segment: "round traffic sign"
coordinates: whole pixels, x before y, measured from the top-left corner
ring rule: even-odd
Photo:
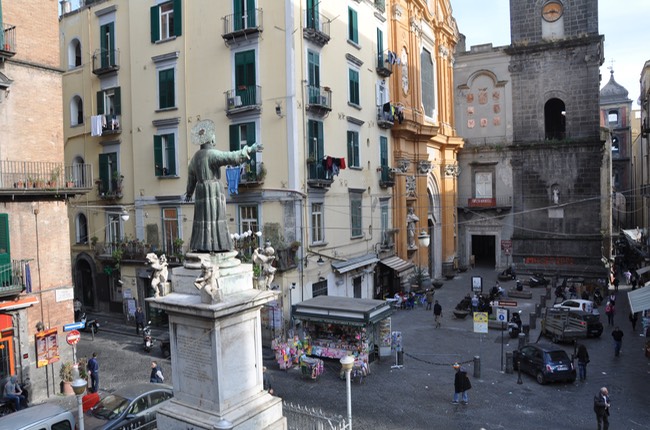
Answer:
[[[80,339],[80,332],[77,330],[72,330],[67,334],[66,339],[67,343],[70,345],[74,345],[78,343]]]

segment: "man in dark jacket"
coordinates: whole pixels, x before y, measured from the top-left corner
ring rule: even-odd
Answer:
[[[621,351],[622,345],[622,339],[624,335],[624,334],[617,325],[612,333],[612,334],[615,344],[615,356],[619,356]]]
[[[452,404],[458,404],[460,399],[463,405],[468,405],[468,395],[467,391],[471,388],[471,384],[467,374],[466,368],[461,366],[456,362],[453,367],[456,371],[454,383],[454,394]]]
[[[589,355],[586,346],[583,344],[579,344],[577,349],[577,353],[576,355],[578,362],[579,379],[582,381],[586,380],[586,367],[589,362]]]
[[[141,307],[139,306],[138,306],[135,312],[136,333],[136,335],[139,335],[139,329],[141,328],[144,330],[145,315]]]
[[[435,325],[435,328],[439,328],[441,326],[442,312],[442,308],[437,299],[433,308],[433,309]]]
[[[610,413],[610,399],[608,394],[608,390],[606,387],[602,387],[599,392],[594,398],[594,410],[597,416],[598,430],[608,430],[609,424],[608,418]]]
[[[93,351],[92,357],[87,363],[87,372],[90,376],[91,381],[91,385],[88,391],[92,393],[97,393],[99,386],[99,365],[97,359],[97,353]]]
[[[162,371],[162,369],[158,366],[156,361],[152,361],[151,364],[150,382],[153,383],[163,383],[164,381],[164,377]]]

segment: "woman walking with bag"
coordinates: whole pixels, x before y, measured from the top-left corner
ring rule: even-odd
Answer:
[[[466,368],[461,366],[456,362],[453,367],[456,371],[454,382],[454,394],[452,404],[458,404],[460,399],[463,405],[468,405],[468,395],[467,391],[471,388],[471,384],[467,374]]]

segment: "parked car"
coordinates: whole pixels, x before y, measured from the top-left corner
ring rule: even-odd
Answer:
[[[569,313],[569,318],[584,322],[587,327],[587,337],[600,337],[604,329],[603,325],[600,320],[600,315],[579,310],[570,310]]]
[[[570,383],[574,382],[576,378],[576,371],[572,361],[564,350],[553,346],[548,346],[540,344],[526,344],[517,350],[513,351],[513,361],[514,369],[534,376],[539,384],[543,384],[553,381],[566,381]]]
[[[599,312],[594,305],[593,301],[580,299],[570,299],[554,305],[554,307],[559,308],[571,309],[576,310],[583,310],[587,312],[599,315]],[[582,308],[584,303],[584,309]]]
[[[143,429],[156,428],[156,411],[174,396],[170,385],[147,383],[140,383],[124,387],[105,397],[85,414],[85,429],[109,430],[120,428],[139,428]]]
[[[48,403],[43,403],[15,412],[0,419],[0,429],[30,430],[44,430],[75,429],[75,421],[72,413],[60,405]]]

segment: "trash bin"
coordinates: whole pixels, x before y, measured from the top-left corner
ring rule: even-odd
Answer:
[[[404,352],[403,350],[399,350],[398,352],[397,350],[397,365],[403,366],[404,362]]]

